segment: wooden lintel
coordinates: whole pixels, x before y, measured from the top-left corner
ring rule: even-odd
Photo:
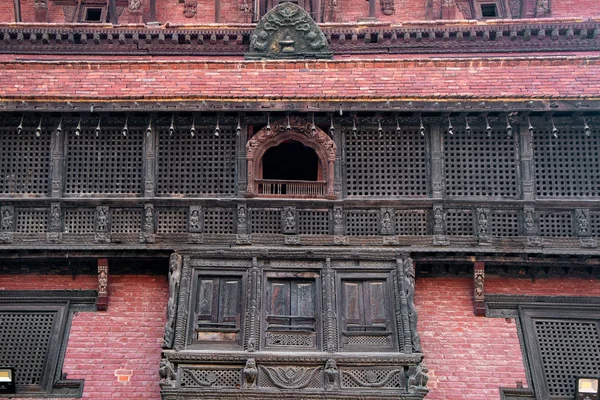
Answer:
[[[104,258],[100,258],[98,261],[98,288],[97,311],[106,311],[108,306],[108,276],[109,272],[108,259]]]
[[[485,263],[480,261],[475,261],[473,270],[474,275],[474,314],[477,316],[486,316],[485,295]]]

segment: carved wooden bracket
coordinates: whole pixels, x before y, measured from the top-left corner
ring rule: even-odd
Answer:
[[[97,311],[106,311],[108,304],[108,292],[107,288],[108,284],[108,272],[109,274],[108,260],[104,258],[98,260],[98,297],[96,305],[97,305]]]
[[[477,316],[486,316],[485,295],[484,291],[485,275],[485,262],[474,262],[474,314]]]

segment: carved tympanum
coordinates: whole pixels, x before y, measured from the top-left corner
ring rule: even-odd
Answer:
[[[292,2],[284,2],[276,6],[263,16],[252,35],[250,43],[250,52],[246,54],[246,58],[252,59],[263,58],[332,58],[325,35],[306,11]]]

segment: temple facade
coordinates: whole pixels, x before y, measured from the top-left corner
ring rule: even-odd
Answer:
[[[257,399],[552,400],[591,399],[600,375],[600,5],[596,0],[296,0],[7,0],[0,4],[0,398],[161,399]]]

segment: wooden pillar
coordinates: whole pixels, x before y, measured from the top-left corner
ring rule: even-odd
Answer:
[[[444,194],[443,158],[444,157],[443,140],[443,136],[441,132],[440,126],[438,121],[435,121],[430,124],[431,146],[431,179],[432,197],[438,199],[443,198]]]
[[[106,311],[108,304],[108,289],[107,291],[108,283],[108,278],[109,268],[107,259],[103,258],[104,259],[98,259],[98,292],[97,307],[97,311]]]
[[[342,162],[342,158],[344,143],[344,135],[341,129],[336,129],[334,132],[333,139],[336,146],[335,163],[333,166],[334,170],[333,183],[334,181],[333,192],[336,198],[342,198],[343,192],[343,183],[345,180],[343,174]]]
[[[151,116],[144,136],[144,197],[155,197],[155,189],[156,151],[157,131],[153,122],[153,116]]]
[[[486,311],[485,304],[485,295],[484,291],[485,275],[485,263],[481,262],[474,262],[474,314],[477,316],[485,316]]]
[[[221,4],[220,0],[215,0],[215,23],[219,23],[220,22]]]
[[[157,22],[156,9],[156,0],[150,0],[150,4],[149,21],[150,23]]]
[[[529,128],[529,123],[526,118],[521,120],[520,126],[521,152],[521,172],[522,192],[523,200],[528,201],[535,201],[535,168],[533,152],[533,132]]]
[[[111,24],[116,25],[118,24],[118,17],[116,5],[116,0],[108,0],[108,4],[109,20]]]
[[[65,136],[62,131],[62,118],[59,127],[52,133],[51,140],[51,181],[50,196],[53,198],[58,198],[62,197],[64,176],[64,152]]]
[[[20,0],[13,0],[14,2],[14,8],[15,22],[20,23],[18,22],[22,22],[21,13],[21,5]]]
[[[240,130],[238,130],[236,137],[236,149],[237,171],[237,190],[238,196],[243,197],[244,193],[248,190],[246,150],[246,146],[248,135],[248,126],[246,118],[244,116],[240,116]]]
[[[376,17],[375,12],[376,14],[376,0],[369,0],[369,18],[371,18],[375,19]]]

